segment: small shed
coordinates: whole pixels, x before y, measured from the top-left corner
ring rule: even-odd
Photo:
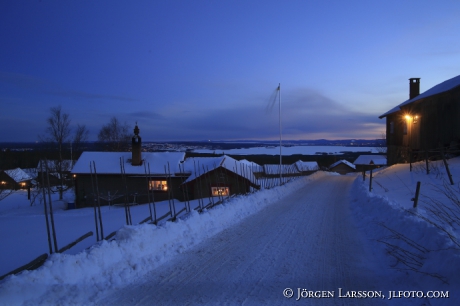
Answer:
[[[7,170],[0,172],[0,189],[10,189],[14,190],[21,189],[26,189],[30,187],[32,178],[26,172],[19,168]]]
[[[329,171],[334,172],[336,172],[343,175],[351,172],[355,172],[356,168],[356,166],[350,162],[346,160],[340,160],[336,162],[329,166]]]
[[[387,160],[386,156],[382,155],[360,155],[353,163],[356,167],[356,171],[368,171],[372,169],[379,168],[387,165]]]
[[[311,161],[307,162],[299,160],[293,164],[302,175],[308,175],[320,169],[318,163],[315,161]]]
[[[249,192],[251,187],[257,189],[261,188],[256,183],[256,179],[252,171],[252,167],[247,163],[235,160],[229,156],[224,155],[220,157],[199,157],[187,158],[181,165],[183,172],[191,174],[184,182],[182,186],[191,199],[213,196],[227,196],[235,194],[240,194]]]

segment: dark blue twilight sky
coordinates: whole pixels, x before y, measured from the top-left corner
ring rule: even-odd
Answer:
[[[71,115],[72,124],[85,124],[90,131],[90,140],[96,140],[99,129],[114,115],[132,127],[138,121],[144,141],[190,140],[278,139],[278,106],[267,112],[273,92],[281,82],[281,97],[283,134],[285,139],[307,139],[380,138],[384,128],[384,120],[377,119],[380,115],[408,98],[409,77],[421,77],[421,92],[460,73],[460,1],[441,0],[437,1],[368,1],[274,1],[268,0],[220,1],[103,1],[36,1],[4,0],[0,4],[0,141],[34,141],[43,133],[50,107],[61,105],[64,111]]]

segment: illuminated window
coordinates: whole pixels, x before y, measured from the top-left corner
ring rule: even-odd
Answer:
[[[229,194],[229,187],[211,187],[211,191],[213,196],[228,196]]]
[[[168,188],[167,181],[165,180],[153,180],[149,181],[149,189],[152,190],[167,190]]]

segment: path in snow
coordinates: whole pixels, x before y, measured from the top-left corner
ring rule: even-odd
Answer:
[[[369,256],[363,245],[367,245],[355,227],[349,211],[349,189],[355,177],[329,176],[310,183],[282,200],[247,218],[232,228],[225,230],[193,248],[179,255],[174,259],[148,274],[136,283],[108,295],[98,303],[104,305],[213,305],[289,305],[300,303],[327,305],[346,305],[377,304],[388,300],[350,299],[338,298],[339,288],[343,288],[343,294],[348,290],[379,290],[378,279]],[[334,291],[335,298],[311,299],[296,302],[298,287],[314,291],[321,290]],[[294,297],[290,299],[283,297],[284,288],[294,288]]]

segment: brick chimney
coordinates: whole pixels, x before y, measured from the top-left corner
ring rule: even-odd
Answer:
[[[411,78],[409,79],[410,83],[410,88],[409,99],[413,99],[414,98],[420,94],[420,78]]]
[[[139,129],[136,122],[136,125],[134,129],[134,135],[132,138],[132,162],[131,162],[133,166],[138,166],[142,165],[141,146],[141,138],[139,135]]]

